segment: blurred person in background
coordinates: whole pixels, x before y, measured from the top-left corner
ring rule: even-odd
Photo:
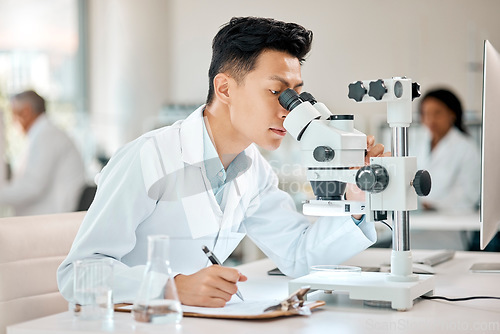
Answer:
[[[425,169],[430,172],[432,179],[432,188],[430,194],[426,197],[422,197],[422,209],[427,210],[432,210],[452,212],[476,211],[478,207],[480,196],[480,176],[481,170],[479,148],[477,144],[467,131],[463,122],[463,109],[460,101],[454,93],[445,89],[436,89],[424,95],[420,103],[420,113],[421,121],[427,130],[424,137],[418,141],[415,153],[418,159],[419,169]]]
[[[461,103],[455,94],[446,89],[437,89],[428,92],[422,97],[419,110],[421,121],[425,129],[424,135],[415,142],[415,151],[410,153],[417,157],[418,168],[429,170],[432,180],[432,186],[430,194],[426,197],[420,198],[420,203],[423,210],[441,213],[457,214],[470,213],[477,210],[480,197],[480,176],[481,172],[479,146],[468,133],[463,123],[463,111]],[[471,248],[471,238],[466,231],[412,231],[411,236],[412,249],[440,249],[467,250]]]
[[[0,188],[0,204],[11,206],[17,216],[35,215],[76,211],[85,183],[85,169],[81,155],[67,134],[55,126],[46,115],[45,100],[34,91],[30,90],[17,94],[12,98],[11,103],[14,120],[18,122],[27,138],[26,150],[21,154],[19,164],[12,172],[12,179]]]

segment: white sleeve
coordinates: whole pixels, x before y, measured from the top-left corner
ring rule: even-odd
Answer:
[[[133,301],[138,290],[144,270],[144,265],[129,267],[121,261],[122,257],[130,252],[136,246],[136,227],[155,211],[156,201],[148,197],[142,176],[141,161],[139,150],[136,146],[120,152],[107,164],[100,177],[96,196],[83,221],[67,257],[60,266],[57,274],[59,290],[67,300],[71,300],[73,296],[73,269],[72,262],[78,259],[108,257],[114,260],[114,281],[113,288],[114,302],[129,302]]]
[[[7,183],[5,187],[0,188],[0,203],[17,206],[32,202],[42,197],[52,179],[56,164],[59,163],[59,159],[62,158],[61,154],[62,150],[61,147],[64,143],[58,140],[58,137],[48,136],[43,134],[37,137],[35,141],[30,144],[26,164],[25,170],[23,174],[15,177],[11,183]]]
[[[322,264],[339,264],[373,244],[376,240],[376,234],[374,223],[363,220],[357,227],[350,216],[342,217],[322,217],[312,224],[301,214],[296,211],[293,201],[289,194],[278,189],[277,184],[277,178],[274,173],[269,172],[267,187],[262,191],[258,197],[252,200],[248,212],[253,212],[244,222],[244,227],[248,235],[263,252],[274,261],[281,271],[287,275],[295,277],[307,274],[310,266]]]

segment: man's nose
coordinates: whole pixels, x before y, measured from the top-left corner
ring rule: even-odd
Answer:
[[[287,109],[283,108],[280,104],[280,112],[281,118],[285,119],[286,117],[290,112]]]

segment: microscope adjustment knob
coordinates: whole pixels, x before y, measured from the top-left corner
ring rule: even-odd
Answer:
[[[374,164],[372,165],[363,167],[359,169],[356,175],[356,184],[361,190],[366,191],[373,193],[377,193],[382,191],[386,189],[389,182],[389,175],[387,170],[381,165]]]
[[[313,154],[314,159],[319,162],[328,162],[334,159],[335,155],[334,151],[331,147],[327,146],[319,146],[314,149]]]
[[[382,79],[378,79],[380,80],[370,82],[368,95],[373,97],[377,100],[381,100],[383,96],[383,95],[387,93],[387,88],[385,85],[384,81]]]
[[[418,196],[426,196],[430,193],[431,189],[431,177],[428,171],[424,170],[418,170],[412,183],[413,186]]]
[[[349,98],[353,99],[358,102],[362,101],[363,97],[367,92],[367,91],[362,82],[361,81],[357,81],[357,82],[349,84],[348,89],[349,89],[348,96]]]
[[[412,100],[421,96],[420,87],[420,86],[417,82],[413,82],[412,85]]]

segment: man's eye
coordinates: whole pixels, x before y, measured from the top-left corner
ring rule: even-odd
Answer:
[[[269,91],[274,95],[279,95],[280,91],[272,90]]]

